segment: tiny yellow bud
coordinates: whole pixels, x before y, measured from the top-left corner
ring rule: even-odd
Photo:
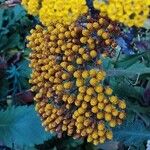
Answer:
[[[113,138],[113,134],[112,131],[106,131],[106,138],[110,140]]]
[[[105,113],[105,116],[104,117],[106,121],[110,121],[112,118],[111,114],[109,113]]]
[[[97,79],[96,78],[92,78],[90,81],[90,83],[92,86],[96,86],[97,84]]]
[[[93,106],[97,105],[98,102],[96,98],[93,97],[90,102],[91,106]]]
[[[98,108],[101,110],[103,110],[105,106],[105,104],[101,102],[99,103],[98,104]]]
[[[111,113],[112,109],[112,106],[109,104],[105,106],[104,111],[108,113]]]
[[[109,126],[111,127],[115,127],[117,123],[116,120],[112,119],[111,121],[110,119]]]
[[[99,138],[98,137],[98,135],[97,131],[94,131],[92,134],[92,138],[95,139]]]
[[[76,63],[80,65],[83,64],[83,59],[81,58],[77,58],[76,61]]]
[[[118,108],[125,109],[126,108],[126,104],[125,101],[119,101],[118,106],[120,107]]]
[[[67,68],[67,69],[69,72],[73,72],[75,69],[76,68],[72,65],[69,65]]]
[[[102,93],[103,92],[103,88],[102,85],[98,85],[95,87],[95,91],[98,93]]]
[[[66,89],[70,89],[72,86],[72,82],[65,82],[64,85],[65,90]]]
[[[92,110],[93,113],[98,113],[99,110],[97,106],[93,106],[91,110]]]
[[[85,49],[83,48],[79,48],[78,52],[79,50],[79,54],[83,55],[85,53]]]
[[[94,58],[97,56],[97,52],[95,50],[91,50],[93,51],[90,51],[90,55],[93,59]]]
[[[120,112],[119,114],[119,118],[122,119],[126,118],[125,117],[125,112]]]
[[[86,131],[89,135],[90,134],[93,132],[93,128],[89,127],[86,129]]]
[[[81,76],[81,72],[78,70],[74,72],[73,76],[76,78],[80,78]]]
[[[86,95],[85,94],[84,99],[86,102],[90,102],[91,98],[91,96],[90,95]]]
[[[91,87],[87,88],[86,94],[87,93],[89,95],[93,95],[94,93],[94,89]]]
[[[105,94],[108,95],[112,95],[113,90],[109,87],[108,86],[105,90]]]
[[[116,96],[111,96],[110,98],[110,102],[115,105],[118,103],[118,97]]]
[[[82,56],[83,59],[87,61],[91,58],[90,57],[88,54],[84,53]]]
[[[98,126],[98,130],[104,130],[105,129],[105,125],[103,123],[99,123]]]
[[[84,121],[84,116],[80,116],[77,118],[77,122],[81,122],[80,123]]]
[[[106,139],[104,135],[102,138],[101,136],[99,140],[100,144],[103,144],[104,143]]]
[[[92,136],[90,134],[87,139],[87,142],[92,142],[93,140]]]
[[[81,86],[83,87],[79,87],[79,92],[81,93],[85,93],[86,91],[86,86]]]
[[[86,70],[82,72],[82,77],[84,78],[88,78],[89,76],[89,72]]]
[[[97,119],[103,119],[104,116],[102,112],[98,112],[100,113],[97,113]]]
[[[86,110],[84,108],[80,107],[79,109],[78,107],[78,113],[80,114],[84,114]]]
[[[84,84],[84,80],[82,79],[77,79],[76,82],[76,86],[79,87],[83,86]]]
[[[100,138],[104,136],[105,134],[105,130],[98,130],[98,134],[100,137]]]
[[[100,27],[100,26],[98,22],[94,22],[93,25],[94,28],[97,29]]]
[[[98,101],[98,102],[102,102],[103,101],[105,97],[104,98],[104,94],[100,93],[100,95],[99,93],[97,97]]]
[[[95,77],[97,73],[98,72],[94,69],[91,69],[90,72],[90,77]]]

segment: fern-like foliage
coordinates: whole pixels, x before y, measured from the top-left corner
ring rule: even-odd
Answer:
[[[12,144],[15,144],[20,146],[29,145],[40,144],[44,141],[52,137],[53,136],[47,133],[46,133],[41,125],[41,123],[39,117],[37,116],[33,106],[17,106],[19,107],[12,106],[11,108],[10,106],[7,110],[3,111],[0,112],[0,141],[4,143],[4,144],[8,146],[12,146]]]
[[[141,144],[142,143],[146,140],[150,139],[150,130],[144,126],[143,122],[141,121],[137,121],[133,122],[127,122],[124,124],[114,129],[113,134],[114,132],[114,139],[120,141],[124,142],[124,144],[129,145],[127,146],[132,145],[133,145],[137,147],[139,147]]]

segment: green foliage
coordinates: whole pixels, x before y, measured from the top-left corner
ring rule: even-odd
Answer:
[[[117,61],[113,63],[117,66],[114,67],[118,68],[121,67],[125,69],[131,66],[135,63],[136,63],[140,60],[142,60],[142,58],[148,55],[150,55],[150,54],[149,50],[148,52],[143,52],[141,53],[140,51],[140,53],[129,56],[121,55],[118,61]]]
[[[137,147],[139,147],[143,142],[144,141],[148,140],[149,138],[150,140],[150,129],[146,128],[143,123],[142,121],[135,121],[133,122],[127,122],[120,126],[114,129],[113,134],[114,132],[114,139],[116,139],[116,140],[124,142],[124,144],[129,145],[127,146],[133,145]]]
[[[52,138],[52,135],[45,132],[42,126],[41,127],[41,122],[34,109],[33,106],[19,106],[17,107],[13,106],[4,111],[0,111],[0,141],[1,141],[6,145],[11,147],[14,144],[21,146],[28,145],[40,144],[44,141],[50,138]]]
[[[20,62],[15,65],[12,65],[8,68],[7,73],[7,79],[11,80],[10,81],[9,84],[12,84],[13,92],[14,95],[16,92],[20,92],[24,89],[28,89],[29,88],[29,84],[28,82],[31,72],[31,70],[28,65],[29,65],[29,62],[26,60],[24,60]]]
[[[25,39],[27,35],[28,35],[30,30],[35,24],[37,22],[36,19],[26,14],[25,10],[19,5],[14,6],[16,7],[7,8],[1,7],[0,10],[0,56],[3,56],[7,64],[7,68],[4,69],[4,75],[1,77],[0,82],[0,100],[2,100],[6,99],[7,95],[14,95],[20,91],[29,89],[30,87],[28,82],[31,71],[28,65],[28,55],[30,51],[31,50],[27,49],[25,45],[26,41]],[[16,58],[19,52],[21,55],[17,58]]]
[[[109,70],[108,71],[108,76],[117,76],[115,77],[120,76],[131,77],[135,75],[139,75],[148,74],[150,75],[150,67],[146,67],[143,63],[137,62],[135,63],[129,67],[125,69],[121,68],[114,69],[116,68]]]
[[[131,101],[131,97],[133,99],[140,100],[143,95],[144,91],[144,88],[137,86],[133,85],[129,82],[128,81],[127,79],[121,78],[120,80],[115,78],[113,79],[111,79],[110,84],[114,91],[114,93],[115,93],[121,97],[124,97],[125,99],[129,98]],[[133,82],[135,82],[134,80]]]
[[[114,129],[114,139],[125,144],[130,147],[134,146],[136,150],[137,149],[140,149],[144,142],[146,142],[149,138],[150,140],[150,117],[149,113],[150,113],[149,107],[147,107],[141,106],[144,97],[144,93],[147,86],[149,89],[148,82],[150,78],[150,58],[149,60],[150,52],[148,51],[146,52],[139,53],[131,56],[126,56],[122,54],[119,55],[119,58],[117,55],[113,60],[109,58],[105,60],[104,61],[103,67],[104,67],[107,73],[107,77],[106,84],[108,81],[109,85],[113,88],[115,94],[119,96],[121,98],[125,99],[127,104],[127,114],[126,123],[124,123],[120,126]]]
[[[7,55],[10,53],[8,50],[16,48],[21,50],[25,49],[25,40],[24,40],[26,35],[27,35],[29,31],[34,25],[33,18],[31,21],[29,18],[26,14],[22,7],[18,5],[18,6],[8,9],[0,9],[0,45],[0,53]]]
[[[104,62],[103,66],[107,73],[107,76],[110,77],[123,77],[128,78],[135,77],[135,75],[142,75],[146,74],[148,78],[149,76],[150,78],[150,69],[149,64],[147,64],[145,63],[149,61],[149,59],[148,55],[150,55],[150,52],[143,52],[145,53],[136,54],[132,56],[128,56],[124,57],[124,55],[119,56],[124,58],[114,61],[109,58],[108,58],[105,60],[103,60]]]

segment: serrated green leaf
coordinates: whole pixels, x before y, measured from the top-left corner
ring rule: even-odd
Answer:
[[[139,61],[139,59],[145,56],[150,55],[150,52],[144,52],[142,53],[129,56],[127,56],[124,58],[120,60],[116,63],[116,68],[120,68],[121,67],[125,69],[129,67],[135,63]]]
[[[40,144],[44,141],[50,138],[52,138],[53,135],[46,133],[41,125],[41,122],[35,111],[33,106],[20,106],[16,107],[12,106],[14,107],[9,108],[5,111],[1,111],[0,114],[0,141],[2,141],[5,145],[10,146],[14,143],[19,146],[28,145]]]
[[[129,67],[125,69],[122,68],[110,69],[107,71],[107,75],[112,77],[113,76],[117,77],[120,76],[130,77],[136,75],[150,74],[150,68],[145,66],[143,63],[142,63],[139,62],[135,63]]]
[[[115,94],[119,95],[119,97],[125,97],[134,98],[138,100],[141,99],[142,96],[144,92],[144,88],[137,86],[132,85],[124,79],[121,80],[121,81],[115,78],[116,79],[111,79],[110,82],[110,84],[113,89]]]

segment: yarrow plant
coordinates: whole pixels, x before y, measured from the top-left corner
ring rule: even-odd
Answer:
[[[32,50],[30,57],[30,66],[32,70],[31,78],[29,82],[33,85],[31,89],[35,94],[34,99],[36,103],[35,107],[39,114],[46,131],[55,132],[59,138],[66,134],[75,138],[86,138],[88,142],[90,142],[96,145],[104,142],[113,138],[113,134],[111,129],[122,123],[126,115],[125,111],[126,107],[126,104],[124,100],[117,97],[107,82],[104,81],[107,75],[102,66],[102,57],[113,57],[117,46],[117,38],[121,36],[121,31],[117,21],[121,22],[128,26],[143,26],[144,22],[149,16],[149,3],[145,1],[125,1],[119,0],[118,2],[111,0],[107,3],[94,1],[94,7],[101,10],[99,12],[95,11],[95,14],[91,14],[92,6],[89,10],[84,0],[75,1],[69,0],[62,1],[62,0],[53,1],[45,0],[41,1],[37,0],[22,0],[22,5],[27,9],[28,13],[33,15],[38,16],[43,25],[38,25],[33,29],[31,31],[31,35],[27,36],[28,44],[26,46]]]
[[[149,149],[150,129],[149,131],[150,121],[150,81],[150,29],[150,0],[46,0],[0,0],[0,78],[0,149],[69,149],[99,149],[124,149]]]

